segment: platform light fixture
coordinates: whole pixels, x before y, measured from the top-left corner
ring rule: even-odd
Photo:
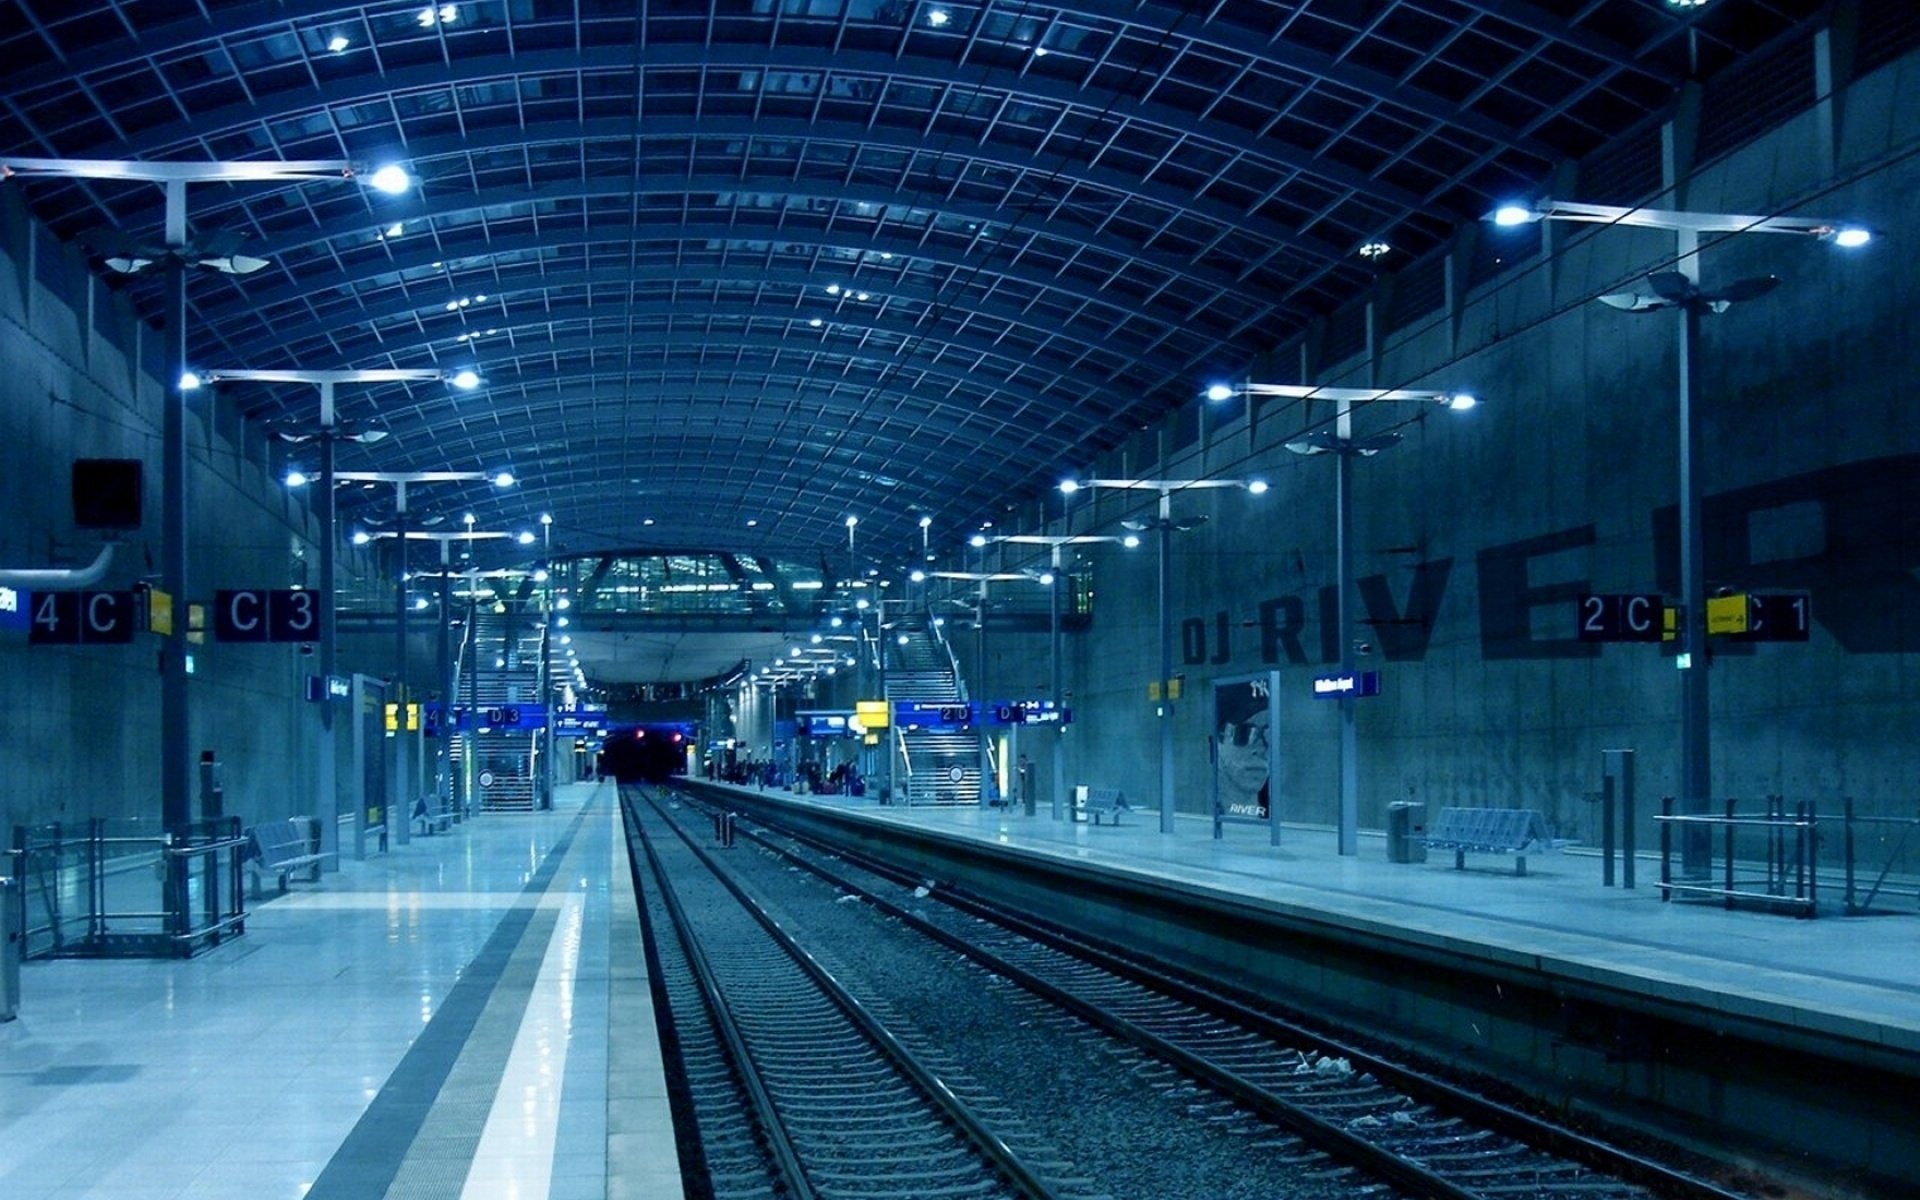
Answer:
[[[187,190],[195,183],[297,182],[356,179],[357,165],[345,160],[186,162],[15,157],[0,157],[0,180],[18,177],[78,178],[153,183],[163,188],[163,230],[158,244],[148,247],[133,239],[116,238],[117,245],[98,247],[110,264],[131,271],[157,265],[165,273],[161,378],[172,393],[163,406],[161,462],[161,587],[183,604],[188,594],[186,412],[182,394],[187,390],[185,269],[192,264],[239,275],[266,265],[265,260],[237,253],[238,236],[214,231],[195,241],[187,226]],[[160,642],[161,828],[175,830],[191,819],[190,692],[185,621]],[[184,888],[167,888],[168,913],[182,912],[187,901]]]
[[[1770,292],[1779,281],[1770,276],[1740,280],[1711,292],[1701,288],[1699,278],[1700,234],[1772,233],[1801,235],[1851,250],[1868,246],[1877,236],[1872,228],[1853,221],[1787,216],[1757,216],[1543,201],[1533,205],[1505,204],[1485,218],[1498,226],[1512,226],[1545,219],[1662,229],[1675,234],[1674,270],[1647,275],[1645,292],[1634,289],[1598,297],[1601,302],[1633,313],[1674,309],[1680,317],[1677,394],[1679,524],[1681,599],[1675,650],[1681,691],[1680,802],[1682,815],[1697,816],[1711,812],[1711,720],[1701,476],[1697,463],[1703,431],[1699,337],[1701,317]],[[1682,840],[1682,872],[1694,878],[1708,870],[1711,850],[1704,827],[1688,827]]]
[[[1394,431],[1357,437],[1350,420],[1355,407],[1385,402],[1422,403],[1461,413],[1477,406],[1478,397],[1467,391],[1405,388],[1360,388],[1247,382],[1237,385],[1217,383],[1206,389],[1206,398],[1216,401],[1239,396],[1331,401],[1336,407],[1333,428],[1317,430],[1285,443],[1286,450],[1305,455],[1332,453],[1336,461],[1336,514],[1337,640],[1342,674],[1352,674],[1356,669],[1355,617],[1358,606],[1354,592],[1351,460],[1373,456],[1402,440]],[[1337,843],[1339,855],[1357,855],[1358,806],[1357,787],[1358,766],[1355,697],[1343,693],[1339,698],[1339,781]]]
[[[1173,494],[1197,490],[1240,489],[1258,497],[1268,490],[1265,481],[1257,479],[1221,478],[1175,479],[1067,478],[1057,486],[1064,495],[1073,495],[1083,488],[1157,492],[1158,503],[1155,517],[1121,522],[1138,543],[1137,534],[1151,530],[1157,533],[1157,584],[1160,638],[1159,676],[1155,689],[1159,697],[1157,712],[1160,735],[1160,833],[1173,834],[1175,811],[1174,762],[1173,640],[1170,560],[1172,534],[1193,529],[1206,520],[1202,517],[1175,520],[1171,515]]]
[[[995,540],[1004,543],[1049,547],[1049,569],[1035,576],[1038,582],[1049,588],[1050,697],[1058,714],[1066,708],[1063,675],[1063,651],[1060,606],[1062,589],[1055,585],[1065,573],[1063,550],[1071,546],[1117,543],[1129,549],[1139,547],[1139,537],[1131,533],[1122,536],[1094,534],[1072,535],[1017,534],[999,536]],[[1065,740],[1069,726],[1063,721],[1055,723],[1055,742],[1052,753],[1051,816],[1057,822],[1065,819],[1067,798],[1065,755]]]

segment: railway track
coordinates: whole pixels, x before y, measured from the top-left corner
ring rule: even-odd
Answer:
[[[1069,1018],[1080,1030],[1097,1030],[1109,1058],[1177,1103],[1203,1128],[1227,1129],[1259,1158],[1295,1175],[1287,1191],[1246,1194],[1353,1195],[1384,1191],[1452,1199],[1525,1197],[1543,1200],[1733,1200],[1735,1193],[1323,1038],[1223,995],[962,897],[945,895],[897,872],[788,835],[742,825],[742,839],[780,857],[771,873],[762,865],[745,872],[788,899],[800,871],[832,889],[826,903],[869,911],[903,933],[938,943],[998,986],[993,1002],[1008,1023],[1041,1027]],[[1114,1195],[1154,1193],[1152,1186],[1093,1172]],[[1156,1131],[1167,1156],[1178,1156],[1184,1134],[1171,1128]],[[1081,1144],[1061,1149],[1097,1164],[1119,1157]],[[729,863],[744,870],[755,856],[735,853]],[[963,1044],[948,1052],[959,1057],[981,1055]],[[924,1001],[915,1015],[923,1026],[929,1022]],[[1228,1195],[1202,1187],[1193,1195]]]

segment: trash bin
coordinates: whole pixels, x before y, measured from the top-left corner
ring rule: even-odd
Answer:
[[[17,1015],[20,984],[20,964],[23,936],[20,924],[18,883],[12,879],[0,878],[0,1021],[13,1020]]]
[[[1389,862],[1404,863],[1425,862],[1427,857],[1425,839],[1424,805],[1413,802],[1393,802],[1388,805],[1387,838],[1387,856]]]

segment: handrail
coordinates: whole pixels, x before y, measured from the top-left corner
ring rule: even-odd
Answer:
[[[931,633],[937,643],[947,655],[950,671],[955,681],[960,700],[971,700],[966,680],[963,675],[956,655],[944,632],[944,624],[933,619],[929,614],[929,625]]]

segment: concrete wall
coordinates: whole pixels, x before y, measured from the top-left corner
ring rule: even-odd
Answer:
[[[1677,315],[1624,313],[1591,301],[1672,260],[1671,234],[1557,225],[1546,230],[1545,253],[1512,261],[1458,304],[1386,331],[1367,355],[1323,366],[1309,378],[1319,384],[1468,387],[1486,400],[1467,414],[1378,405],[1355,416],[1356,434],[1398,428],[1404,442],[1355,466],[1356,572],[1370,625],[1360,627],[1385,690],[1358,707],[1362,826],[1381,827],[1387,802],[1539,807],[1565,835],[1590,839],[1602,748],[1635,747],[1644,810],[1678,787],[1679,684],[1672,654],[1654,646],[1586,646],[1574,639],[1577,592],[1659,592],[1677,600]],[[1704,322],[1704,439],[1708,588],[1811,591],[1815,625],[1807,645],[1720,646],[1711,666],[1714,795],[1813,801],[1829,812],[1850,795],[1867,811],[1910,816],[1920,745],[1906,733],[1920,717],[1920,416],[1909,400],[1919,367],[1920,65],[1911,55],[1852,84],[1842,98],[1691,174],[1669,208],[1849,217],[1890,234],[1853,253],[1809,239],[1750,234],[1707,244],[1700,258],[1706,287],[1761,273],[1783,277],[1779,291]],[[1173,516],[1208,520],[1173,540],[1175,659],[1190,698],[1178,708],[1177,798],[1183,812],[1207,810],[1210,680],[1278,666],[1283,676],[1280,794],[1288,818],[1332,824],[1338,798],[1336,705],[1310,699],[1310,679],[1339,657],[1331,631],[1335,517],[1333,461],[1288,454],[1281,444],[1328,419],[1330,406],[1273,401],[1211,429],[1175,453],[1177,416],[1087,472],[1166,478],[1264,476],[1274,489],[1262,498],[1234,490],[1176,495]],[[1094,547],[1094,628],[1069,638],[1068,678],[1077,721],[1066,737],[1071,782],[1119,784],[1150,805],[1158,799],[1158,738],[1146,690],[1159,665],[1152,540],[1138,550]],[[1122,518],[1152,515],[1140,492],[1081,493],[1069,518],[1028,516],[1026,530],[1117,533]],[[1012,633],[994,639],[986,692],[1014,695],[1047,678],[1045,636]],[[1316,351],[1278,347],[1260,379],[1300,383]],[[1010,547],[989,568],[1037,563],[1032,550]],[[1049,751],[1044,735],[1024,746],[1038,758]]]
[[[0,192],[0,430],[0,567],[37,568],[85,565],[103,539],[72,527],[68,465],[75,457],[125,457],[145,460],[145,528],[125,538],[101,587],[121,589],[159,573],[160,342],[120,295],[89,269],[83,255],[29,220],[16,193]],[[29,646],[24,627],[0,631],[0,836],[10,841],[15,824],[160,815],[158,638],[141,633],[127,646]],[[210,600],[213,589],[317,583],[317,548],[306,507],[268,475],[269,450],[259,430],[242,422],[230,403],[202,390],[189,413],[190,581],[195,601]],[[304,701],[304,679],[316,662],[292,646],[232,646],[207,642],[194,648],[195,672],[191,687],[191,749],[214,749],[226,768],[226,810],[248,821],[314,810],[316,709]]]

